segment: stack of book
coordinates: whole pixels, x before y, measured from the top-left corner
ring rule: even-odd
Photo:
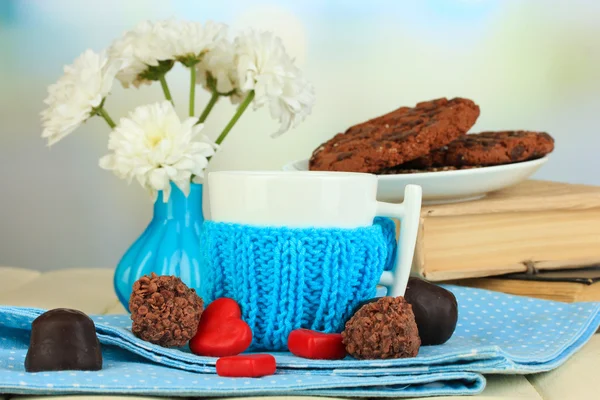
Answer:
[[[600,264],[600,187],[531,180],[511,188],[491,194],[480,200],[462,203],[424,206],[422,210],[420,231],[413,266],[413,274],[434,282],[446,282],[516,294],[570,302],[595,300],[600,301]]]

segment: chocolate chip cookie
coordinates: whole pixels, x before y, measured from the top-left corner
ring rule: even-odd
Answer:
[[[544,132],[520,131],[500,131],[496,132],[486,132],[466,135],[432,152],[428,155],[393,168],[403,170],[424,169],[440,167],[452,167],[461,168],[467,166],[487,166],[507,164],[540,158],[553,151],[554,147],[554,140],[550,135]]]
[[[344,133],[338,134],[317,148],[313,153],[309,163],[309,170],[363,172],[374,173],[390,167],[396,166],[426,155],[433,150],[441,147],[464,135],[476,121],[479,115],[479,107],[471,100],[461,98],[441,99],[418,103],[414,108],[403,107],[381,116],[351,127]]]

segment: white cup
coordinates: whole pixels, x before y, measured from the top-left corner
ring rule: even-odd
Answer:
[[[355,228],[371,226],[376,216],[391,217],[401,220],[401,228],[395,262],[391,271],[384,271],[379,284],[387,287],[389,296],[400,296],[404,295],[411,267],[418,231],[422,195],[420,185],[406,185],[404,201],[401,205],[376,201],[378,179],[376,175],[357,173],[299,171],[295,172],[283,171],[262,172],[258,171],[222,171],[208,173],[208,190],[210,205],[210,219],[215,222],[237,223],[258,226],[280,226],[294,228]]]

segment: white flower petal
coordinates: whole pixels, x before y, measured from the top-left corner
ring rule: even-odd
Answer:
[[[179,170],[183,169],[191,171],[193,171],[195,164],[193,160],[191,159],[186,158],[181,160],[175,164],[173,165],[174,169]]]
[[[128,87],[131,85],[138,87],[142,84],[147,84],[151,82],[141,79],[139,75],[148,69],[148,66],[155,66],[159,65],[159,61],[174,59],[174,54],[173,44],[170,36],[168,24],[164,21],[154,22],[146,21],[142,21],[131,30],[126,32],[119,38],[113,42],[108,51],[110,58],[114,60],[118,60],[122,62],[121,68],[116,76],[124,87]]]
[[[300,122],[311,112],[314,101],[314,89],[301,73],[287,53],[280,39],[269,32],[249,30],[236,38],[234,60],[236,67],[239,90],[243,93],[254,89],[255,95],[252,106],[255,111],[268,103],[272,117],[280,121],[280,129],[272,136],[276,136],[286,131]]]
[[[48,107],[40,113],[43,129],[42,137],[48,139],[48,144],[52,145],[71,133],[89,118],[94,108],[98,107],[111,90],[115,76],[122,61],[109,59],[105,53],[96,53],[91,50],[86,50],[70,65],[64,66],[64,75],[55,83],[48,87],[48,95],[44,102]]]
[[[103,169],[110,170],[114,168],[115,164],[114,155],[110,154],[102,157],[99,161],[99,166]]]
[[[179,188],[186,197],[189,195],[190,191],[190,177],[192,176],[188,176],[186,179],[179,180],[175,182],[174,182],[178,188]]]
[[[202,126],[195,126],[192,119],[180,120],[170,102],[164,102],[138,107],[131,112],[128,117],[122,118],[109,137],[109,154],[103,157],[100,162],[102,167],[113,171],[115,175],[130,180],[134,178],[153,195],[159,191],[163,190],[163,199],[168,199],[172,182],[187,194],[192,175],[201,175],[208,164],[208,157],[214,154],[214,146],[201,132]],[[200,141],[193,141],[194,136],[199,136]]]
[[[200,175],[201,174],[196,174],[193,179],[193,183],[200,184],[204,184],[204,174]]]
[[[149,183],[154,189],[159,190],[164,190],[169,184],[169,178],[165,169],[164,168],[160,168],[152,171],[149,177]]]
[[[169,201],[171,190],[171,186],[169,185],[162,190],[163,196],[163,202],[165,203]],[[155,192],[155,190],[151,188],[152,192]]]
[[[240,96],[239,84],[238,84],[236,64],[234,60],[235,54],[235,49],[234,44],[223,37],[222,39],[215,43],[215,46],[206,52],[202,58],[200,63],[197,64],[197,83],[203,85],[205,89],[211,91],[213,90],[208,84],[207,76],[209,75],[216,80],[216,89],[218,93],[225,94],[234,93],[229,96],[233,103],[239,102]]]
[[[199,176],[203,175],[204,171],[208,165],[208,161],[203,157],[195,157],[193,167],[191,170],[193,174]]]
[[[227,33],[227,27],[226,25],[208,21],[204,25],[199,22],[194,21],[176,20],[168,20],[162,22],[162,31],[164,32],[166,40],[171,44],[174,57],[200,57],[217,46],[225,37]]]

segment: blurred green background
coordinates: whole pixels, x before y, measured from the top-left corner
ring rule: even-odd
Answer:
[[[275,31],[316,87],[317,102],[308,121],[276,140],[268,137],[277,127],[266,109],[246,113],[226,141],[211,168],[226,169],[278,169],[290,160],[306,158],[317,145],[350,125],[398,107],[438,97],[462,96],[473,99],[481,106],[481,116],[472,131],[510,129],[544,130],[555,136],[557,148],[549,163],[537,174],[536,178],[600,185],[600,95],[600,2],[593,0],[468,0],[360,1],[224,0],[220,1],[62,0],[0,0],[0,192],[0,264],[42,269],[84,266],[112,267],[151,218],[151,203],[142,188],[121,181],[97,166],[98,158],[106,152],[108,130],[102,120],[94,119],[50,150],[40,136],[39,114],[47,87],[61,75],[62,68],[88,47],[100,51],[125,30],[142,20],[175,17],[204,21],[210,19],[227,23],[234,30],[251,26]],[[124,115],[135,106],[163,98],[159,85],[138,89],[115,88],[107,106],[114,118]],[[188,76],[179,68],[167,76],[181,113],[185,116]],[[223,100],[209,118],[205,133],[215,138],[235,110]],[[201,92],[196,103],[202,107],[209,97]]]

